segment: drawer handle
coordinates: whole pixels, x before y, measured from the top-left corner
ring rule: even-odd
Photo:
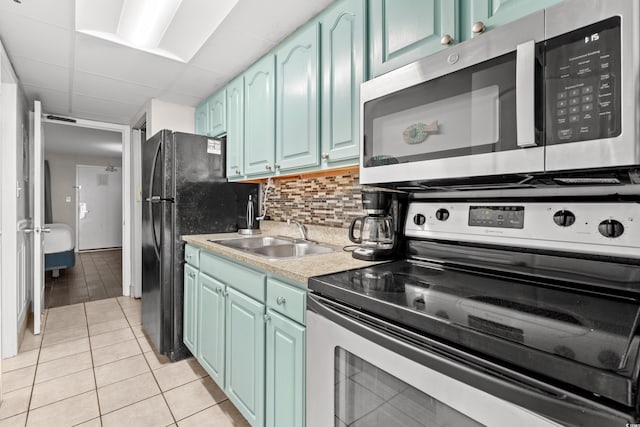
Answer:
[[[265,314],[264,317],[263,316],[265,322],[269,322],[271,319],[271,315],[269,314]]]
[[[276,299],[276,303],[279,305],[282,305],[286,303],[286,299],[283,297],[281,296]]]

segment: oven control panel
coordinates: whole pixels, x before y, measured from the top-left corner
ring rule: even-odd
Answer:
[[[405,229],[405,235],[410,238],[419,238],[477,243],[601,255],[616,256],[630,258],[640,258],[640,203],[572,203],[568,204],[550,203],[454,203],[421,202],[417,201],[410,204]]]

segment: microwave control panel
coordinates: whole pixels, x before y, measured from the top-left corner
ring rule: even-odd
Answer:
[[[545,43],[545,88],[547,132],[546,143],[550,145],[571,142],[609,138],[617,136],[621,133],[621,96],[620,81],[621,58],[620,17],[614,17],[609,19],[549,40]]]

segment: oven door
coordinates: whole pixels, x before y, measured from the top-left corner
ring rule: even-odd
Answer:
[[[545,27],[547,43],[545,48],[546,148],[546,171],[555,171],[640,165],[640,151],[638,118],[640,111],[638,76],[640,72],[638,27],[640,29],[640,13],[638,2],[625,0],[580,0],[576,1],[565,1],[547,10]],[[568,23],[574,30],[568,33]]]
[[[454,369],[459,375],[471,377],[484,376],[469,367],[435,354],[426,353],[367,325],[364,317],[359,321],[342,314],[323,302],[321,297],[310,295],[307,316],[307,427],[346,426],[411,426],[454,425],[459,427],[474,426],[520,425],[525,426],[559,426],[555,422],[471,386],[446,374]],[[404,356],[405,351],[420,352],[431,361],[432,368]],[[539,403],[531,399],[532,408]],[[546,397],[556,399],[555,395]],[[512,394],[518,391],[508,390]]]
[[[446,179],[533,172],[543,172],[544,158],[542,111],[542,53],[540,45],[544,37],[544,12],[538,12],[515,22],[364,83],[361,88],[361,122],[362,134],[360,174],[361,183],[368,184]]]

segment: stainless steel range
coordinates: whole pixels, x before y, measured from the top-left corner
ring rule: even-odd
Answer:
[[[406,252],[403,259],[370,267],[312,278],[309,282],[307,329],[307,426],[500,426],[527,425],[615,426],[640,421],[639,373],[640,369],[640,203],[610,197],[606,200],[498,199],[423,201],[414,198],[408,207],[405,230]]]

